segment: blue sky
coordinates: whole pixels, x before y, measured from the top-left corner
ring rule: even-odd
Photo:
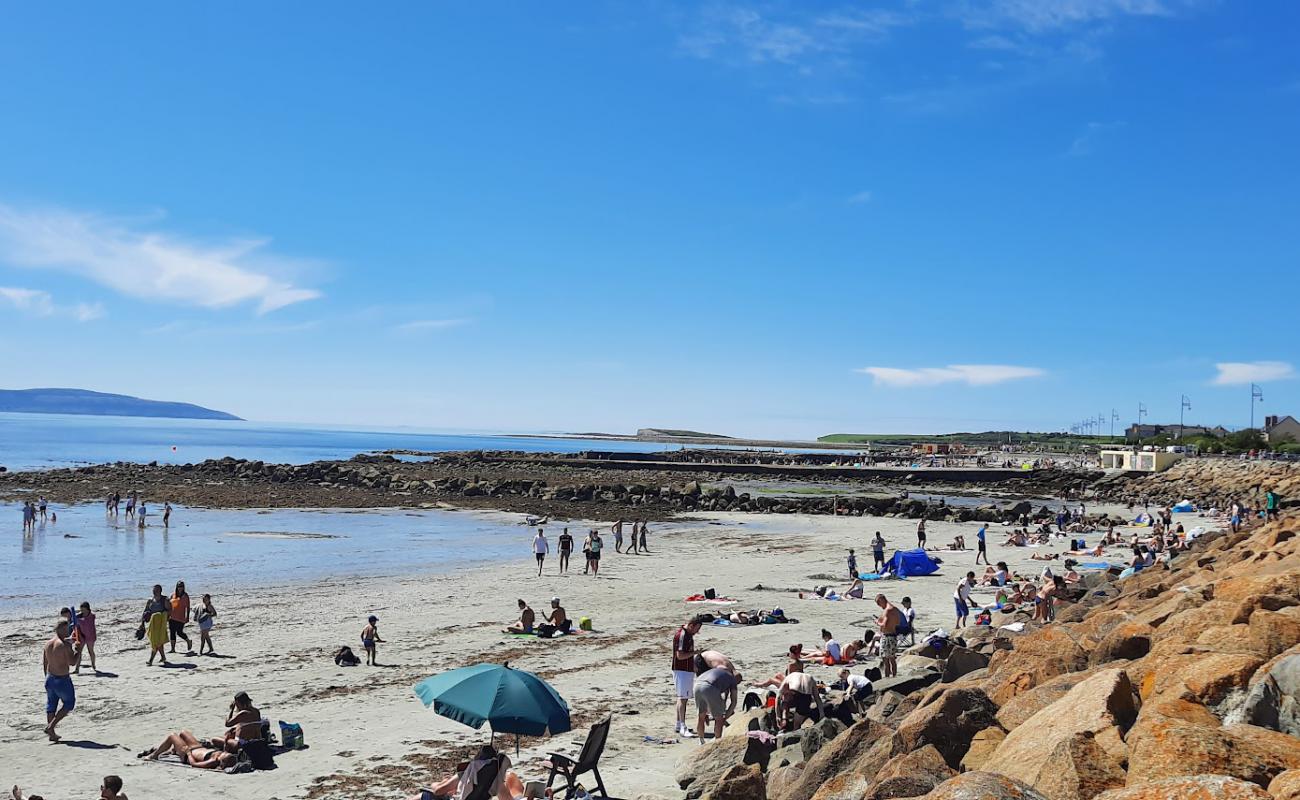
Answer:
[[[1153,421],[1177,420],[1180,394],[1193,399],[1189,420],[1245,426],[1252,379],[1265,388],[1257,413],[1300,413],[1292,307],[1300,287],[1300,4],[1217,0],[903,0],[873,3],[395,3],[252,3],[10,7],[0,41],[0,315],[7,387],[74,386],[201,403],[259,420],[513,430],[618,430],[670,425],[752,436],[815,436],[826,432],[1056,429],[1115,408],[1127,424],[1143,401]]]

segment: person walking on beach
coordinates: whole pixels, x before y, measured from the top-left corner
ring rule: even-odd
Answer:
[[[620,518],[611,528],[614,538],[614,545],[617,553],[621,553],[624,541],[623,532],[624,521]]]
[[[383,643],[384,641],[379,635],[377,625],[379,620],[376,615],[370,615],[366,625],[361,633],[361,639],[363,647],[366,653],[366,665],[379,666],[377,660],[377,652],[376,643]]]
[[[147,511],[145,502],[140,499],[137,510],[137,525],[138,529],[143,530],[146,525],[146,519]]]
[[[43,496],[39,496],[37,502],[40,520],[44,524],[47,520],[47,501]]]
[[[134,491],[127,500],[126,509],[126,513],[125,515],[128,521],[132,520],[135,514],[136,496]]]
[[[598,576],[599,572],[601,553],[603,546],[603,540],[598,531],[599,530],[593,529],[590,535],[590,552],[589,556],[591,568],[593,576]]]
[[[648,553],[647,538],[647,522],[642,519],[640,526],[640,551],[643,553]]]
[[[987,553],[986,535],[988,526],[982,523],[976,534],[977,544],[977,554],[975,562],[978,565],[982,556],[985,564],[989,564]]]
[[[959,581],[953,596],[956,614],[955,630],[959,630],[966,626],[971,603],[970,588],[976,585],[976,574],[972,571],[968,571],[965,577]]]
[[[638,553],[639,522],[633,521],[629,543],[627,552],[634,554]]]
[[[164,506],[163,517],[163,524],[165,528],[169,527],[169,522],[170,516],[172,509],[169,502],[165,502]]]
[[[539,578],[542,574],[545,557],[549,552],[549,542],[545,537],[543,529],[538,528],[537,533],[533,541],[533,550],[537,563],[538,570],[537,574]]]
[[[886,543],[882,536],[881,532],[877,531],[871,543],[873,559],[873,572],[877,574],[881,573],[884,568],[884,548]]]
[[[696,652],[694,637],[699,632],[703,621],[698,617],[694,617],[678,629],[673,638],[671,663],[676,697],[676,726],[675,733],[687,738],[692,738],[696,735],[687,727],[686,720],[687,705],[693,693],[695,676],[694,663]]]
[[[217,613],[211,599],[210,594],[203,594],[201,600],[201,605],[194,613],[194,619],[198,624],[201,637],[199,655],[203,655],[206,646],[208,654],[215,655],[215,651],[211,637],[211,633]]]
[[[178,637],[185,641],[188,654],[193,652],[192,642],[183,630],[190,618],[191,602],[183,581],[177,581],[174,593],[170,599],[169,618],[168,622],[170,645],[170,653],[176,653],[176,641]],[[139,518],[143,521],[143,515]]]
[[[567,574],[570,558],[574,543],[573,538],[566,527],[558,538],[559,574]]]
[[[924,550],[926,543],[926,521],[923,516],[918,523],[916,534],[917,536],[917,548]]]
[[[591,543],[594,530],[590,530],[584,538],[582,549],[584,557],[584,575],[589,574],[591,566]]]
[[[145,633],[150,649],[150,653],[147,665],[152,666],[155,655],[161,657],[161,665],[168,665],[164,648],[168,640],[168,627],[167,623],[170,611],[170,606],[167,599],[163,594],[161,585],[155,584],[152,590],[152,596],[147,602],[142,617],[141,628],[145,629]],[[138,632],[136,638],[143,638]]]
[[[94,645],[97,637],[96,618],[88,602],[83,601],[75,618],[72,635],[75,646],[75,674],[80,674],[83,651],[89,652],[91,670],[98,674],[96,665]]]
[[[54,630],[54,635],[45,645],[43,651],[43,672],[45,676],[47,724],[43,731],[52,743],[60,740],[55,727],[76,707],[75,690],[70,673],[76,657],[74,647],[69,639],[71,630],[67,621],[60,619]]]
[[[882,610],[882,614],[877,620],[881,635],[880,653],[882,670],[884,677],[895,677],[897,672],[898,630],[902,620],[902,615],[898,608],[888,601],[884,594],[879,594],[876,599],[876,603]]]

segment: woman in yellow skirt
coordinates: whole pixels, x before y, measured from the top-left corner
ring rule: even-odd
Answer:
[[[167,622],[170,609],[170,605],[167,599],[163,594],[161,585],[154,585],[152,598],[147,602],[142,618],[142,624],[146,625],[147,637],[150,648],[150,654],[147,664],[152,666],[155,655],[161,657],[161,665],[168,665],[164,649],[168,641],[168,627]]]

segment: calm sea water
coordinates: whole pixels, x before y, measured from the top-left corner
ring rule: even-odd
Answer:
[[[395,449],[435,452],[486,449],[538,452],[576,452],[589,449],[634,452],[648,452],[678,449],[681,445],[565,438],[537,438],[503,434],[449,434],[418,430],[382,431],[246,422],[92,416],[0,413],[0,464],[14,471],[122,461],[172,463],[193,463],[226,456],[276,463],[302,464],[318,460],[347,459],[359,453]]]
[[[214,593],[353,575],[392,575],[443,571],[478,563],[528,558],[532,529],[517,523],[514,515],[473,512],[378,510],[216,510],[175,507],[169,530],[161,527],[160,508],[150,504],[149,525],[141,532],[123,516],[107,517],[101,504],[54,507],[58,523],[39,524],[32,534],[21,534],[21,506],[0,503],[0,615],[39,605],[56,605],[87,600],[93,603],[145,594],[154,582],[170,589],[177,580],[185,580],[196,596],[205,590]]]

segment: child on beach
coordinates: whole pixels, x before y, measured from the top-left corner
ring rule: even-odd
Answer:
[[[73,629],[73,639],[75,646],[75,663],[74,674],[80,674],[81,662],[83,650],[89,653],[91,670],[97,673],[94,646],[97,635],[95,623],[95,616],[88,602],[83,601],[79,609]]]
[[[851,580],[856,580],[858,577],[858,566],[854,548],[850,548],[848,552],[847,565],[848,563],[849,576]]]
[[[199,655],[204,655],[206,646],[208,653],[216,655],[210,635],[214,624],[214,619],[217,613],[211,599],[210,594],[203,594],[201,600],[201,605],[194,613],[194,619],[198,625],[201,637]]]
[[[366,655],[366,661],[367,665],[378,666],[376,643],[383,643],[384,641],[378,634],[377,624],[379,620],[377,616],[371,615],[368,618],[368,623],[361,633],[361,639]]]

